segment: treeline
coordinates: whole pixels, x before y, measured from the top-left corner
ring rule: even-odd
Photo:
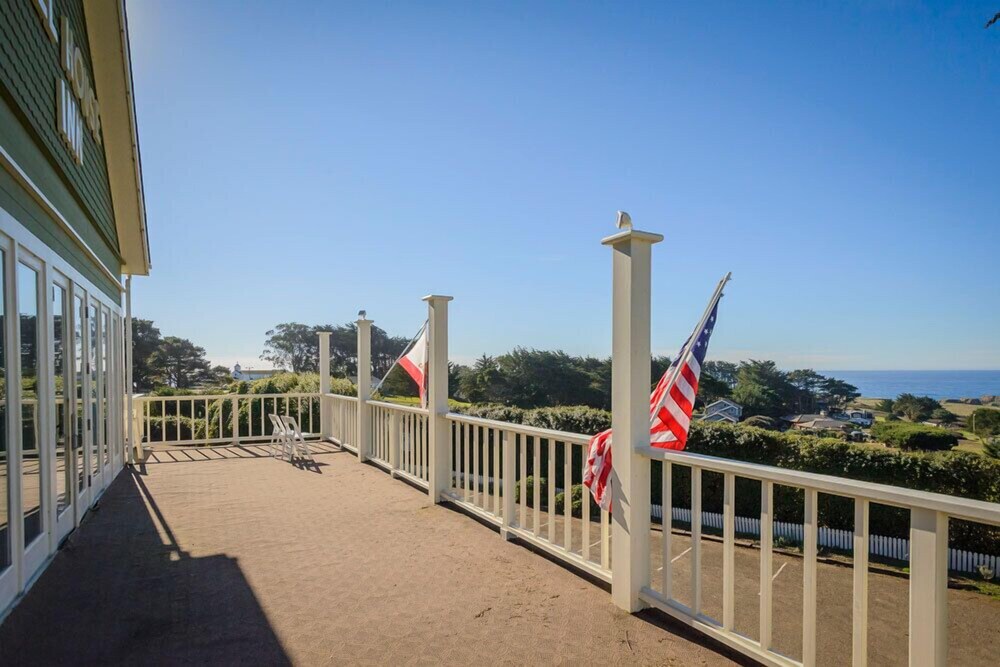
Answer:
[[[162,336],[160,331],[150,319],[132,318],[133,369],[133,380],[136,391],[145,393],[159,387],[170,387],[178,389],[187,389],[199,386],[226,384],[231,380],[230,370],[223,366],[212,366],[205,356],[205,349],[186,339],[174,336]]]
[[[565,353],[516,348],[512,352],[494,357],[484,355],[471,367],[459,366],[453,370],[457,391],[453,397],[473,403],[492,403],[523,408],[581,405],[608,410],[611,403],[611,358],[576,357]],[[722,398],[730,398],[744,407],[744,416],[761,415],[771,417],[842,407],[860,396],[856,387],[840,380],[823,376],[810,369],[783,371],[772,361],[749,360],[743,362],[707,361],[700,379],[696,405],[702,406]],[[654,357],[651,361],[651,377],[654,385],[670,364],[668,357]]]
[[[551,351],[518,347],[510,352],[494,356],[484,355],[470,365],[450,364],[450,395],[457,400],[474,403],[486,403],[527,408],[579,405],[608,410],[611,405],[611,359],[571,355],[561,350]],[[859,396],[856,387],[840,380],[823,376],[810,369],[783,371],[772,361],[751,360],[738,363],[719,361],[706,362],[699,384],[698,404],[703,405],[721,398],[730,398],[744,407],[744,416],[762,415],[772,417],[841,407]],[[307,325],[299,323],[283,323],[268,331],[262,359],[295,372],[318,372],[318,332],[331,331],[331,374],[335,377],[353,377],[357,374],[356,325]],[[382,378],[406,346],[408,338],[391,336],[378,327],[372,326],[372,354],[373,376]],[[395,367],[386,379],[380,391],[386,396],[415,396],[416,387],[401,368]],[[651,377],[654,384],[671,363],[669,357],[659,356],[651,358]]]

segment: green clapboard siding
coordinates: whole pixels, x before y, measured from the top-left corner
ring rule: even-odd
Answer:
[[[34,6],[34,0],[1,0],[0,9],[0,142],[111,271],[118,275],[121,264],[104,152],[85,126],[83,145],[83,164],[77,164],[59,136],[57,121],[56,85],[64,76],[60,64],[60,43],[51,41]],[[55,228],[39,234],[39,227],[54,227],[52,219],[37,220],[31,215],[25,220],[28,202],[22,201],[16,207],[21,213],[10,212],[79,269],[81,251],[76,245],[55,241],[63,233]],[[81,0],[55,0],[56,28],[64,14],[69,19],[93,80],[83,7]],[[10,190],[12,182],[8,179],[1,183],[7,199],[16,196]],[[107,277],[94,282],[106,289]]]

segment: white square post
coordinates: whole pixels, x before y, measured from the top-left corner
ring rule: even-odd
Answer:
[[[913,508],[911,512],[910,543],[909,665],[943,667],[947,664],[948,643],[947,596],[948,566],[948,518],[946,514],[923,508]]]
[[[319,392],[320,428],[321,438],[325,440],[332,437],[332,427],[328,413],[330,402],[326,395],[330,393],[330,340],[331,332],[318,332],[319,358],[319,371],[320,381]]]
[[[450,454],[449,424],[445,416],[448,410],[448,303],[454,298],[450,296],[430,295],[422,299],[428,303],[428,340],[429,352],[427,364],[427,389],[429,460],[428,471],[428,493],[433,503],[441,503],[441,495],[447,491],[450,484]]]
[[[613,253],[612,326],[612,534],[612,599],[617,606],[630,612],[640,611],[644,606],[639,597],[641,587],[649,585],[650,477],[650,461],[636,453],[636,447],[649,445],[649,399],[651,380],[650,328],[651,294],[651,246],[663,239],[662,235],[633,230],[628,222],[624,231],[604,239],[602,243],[611,247]]]
[[[371,426],[368,401],[371,391],[371,325],[373,321],[362,317],[356,321],[357,329],[357,430],[357,454],[359,462],[363,462],[367,460],[370,449],[371,433]]]

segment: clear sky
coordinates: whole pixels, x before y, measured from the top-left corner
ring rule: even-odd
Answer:
[[[354,319],[360,307],[391,334],[412,335],[425,318],[425,293],[451,294],[451,357],[464,362],[520,345],[604,356],[610,353],[610,253],[599,241],[612,232],[616,209],[629,211],[637,228],[662,233],[667,239],[654,248],[653,349],[672,355],[694,325],[717,279],[729,269],[735,276],[721,307],[710,356],[719,359],[771,358],[785,367],[828,369],[1000,369],[1000,27],[982,29],[1000,2],[732,3],[354,3],[128,0],[128,8],[153,271],[134,283],[134,313],[154,320],[165,334],[191,338],[217,363],[259,366],[265,331],[278,322],[339,323]]]

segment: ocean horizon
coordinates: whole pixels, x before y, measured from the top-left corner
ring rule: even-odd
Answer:
[[[895,398],[902,393],[909,393],[920,396],[929,396],[938,400],[966,398],[979,398],[985,395],[1000,395],[1000,370],[944,370],[922,371],[896,370],[830,370],[816,371],[823,375],[839,379],[856,386],[863,397],[870,398]]]

